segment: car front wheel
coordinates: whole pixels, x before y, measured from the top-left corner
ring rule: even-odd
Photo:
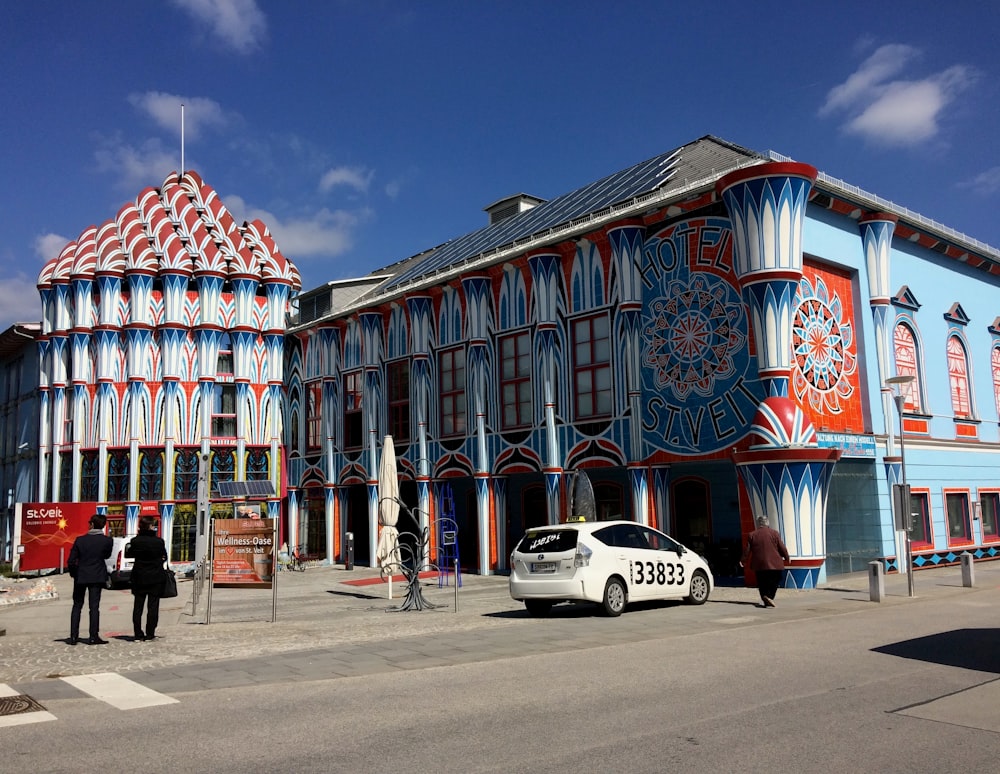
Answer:
[[[627,594],[625,586],[622,580],[616,577],[608,579],[606,586],[603,599],[603,609],[607,616],[614,617],[620,616],[625,607],[627,599]]]
[[[697,570],[692,574],[689,590],[689,595],[685,598],[689,604],[696,605],[704,604],[708,599],[710,591],[710,585],[706,574],[701,570]]]

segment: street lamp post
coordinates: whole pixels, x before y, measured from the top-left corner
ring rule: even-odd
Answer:
[[[908,597],[914,597],[912,551],[912,515],[906,476],[903,416],[905,397],[903,392],[904,386],[912,383],[916,377],[912,375],[902,375],[886,379],[886,384],[895,388],[893,398],[899,418],[899,422],[901,491],[900,495],[902,502],[903,527],[906,534],[906,554],[908,589]]]

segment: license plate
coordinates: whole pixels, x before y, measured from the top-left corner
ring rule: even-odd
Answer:
[[[537,562],[531,564],[531,573],[555,573],[557,566],[557,562]]]

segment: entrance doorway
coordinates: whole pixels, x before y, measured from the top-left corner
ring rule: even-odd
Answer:
[[[706,555],[712,540],[711,529],[711,513],[709,484],[703,478],[681,478],[672,485],[672,510],[675,534],[673,536],[683,544],[702,555]]]

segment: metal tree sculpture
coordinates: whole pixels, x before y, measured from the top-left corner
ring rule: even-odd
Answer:
[[[420,573],[425,570],[437,571],[436,565],[423,560],[428,554],[430,536],[429,529],[424,527],[419,537],[412,532],[403,532],[399,534],[398,552],[399,560],[381,566],[380,572],[383,578],[400,572],[407,581],[407,592],[403,602],[399,606],[387,608],[388,612],[397,612],[417,610],[434,609],[442,606],[428,602],[423,595],[420,586]],[[411,509],[398,499],[402,511],[415,521]],[[402,540],[404,536],[411,538],[411,540]]]

